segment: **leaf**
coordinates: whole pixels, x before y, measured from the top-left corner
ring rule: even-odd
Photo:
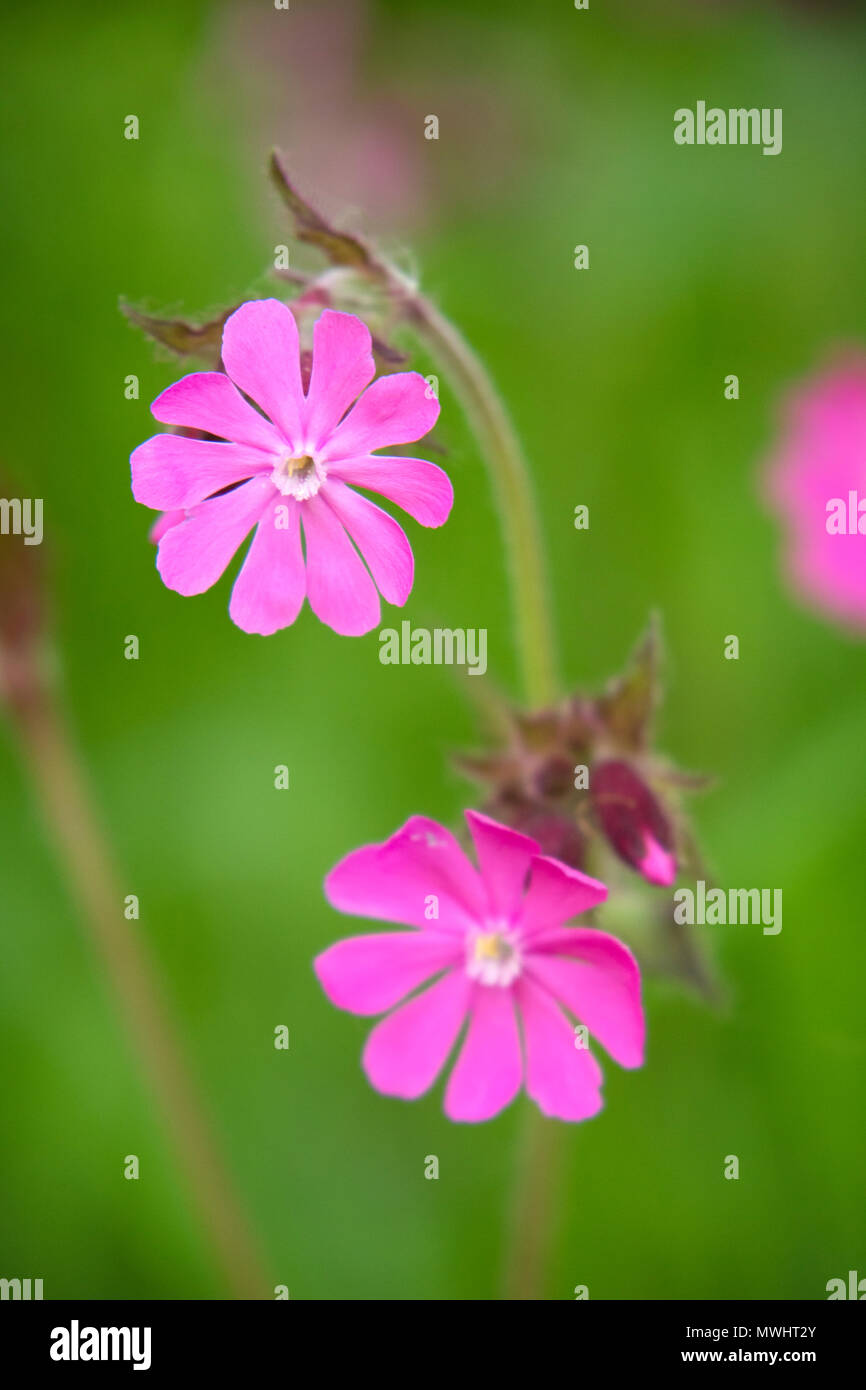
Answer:
[[[383,375],[404,370],[410,361],[411,356],[372,334],[372,351],[378,374]]]
[[[556,749],[560,741],[561,725],[561,711],[557,706],[539,710],[528,710],[516,709],[513,713],[513,719],[523,748],[531,753],[543,753]]]
[[[625,748],[639,750],[647,746],[653,716],[659,697],[659,672],[661,661],[661,642],[659,621],[654,615],[646,632],[635,651],[625,672],[611,683],[607,690],[596,702],[597,712],[611,735]]]
[[[658,906],[655,920],[656,932],[655,943],[659,958],[651,964],[653,973],[677,978],[693,988],[707,1005],[719,1007],[724,1003],[724,991],[702,946],[700,940],[691,929],[676,922],[672,903],[663,903]]]
[[[200,359],[214,369],[219,368],[223,327],[227,319],[238,305],[233,305],[211,321],[201,324],[194,324],[182,319],[161,318],[146,314],[125,303],[121,303],[121,310],[130,322],[179,357]]]
[[[295,233],[298,239],[317,247],[333,265],[353,267],[377,279],[385,278],[385,270],[376,260],[362,240],[350,234],[336,230],[309,204],[300,196],[288,179],[279,153],[275,150],[271,153],[269,169],[272,181],[293,219]]]
[[[452,762],[456,769],[468,779],[480,783],[490,783],[499,789],[519,784],[519,766],[516,760],[506,753],[461,753],[452,755]]]
[[[703,792],[714,789],[717,785],[718,779],[712,775],[679,768],[671,764],[656,763],[655,774],[658,780],[676,789],[689,792]]]

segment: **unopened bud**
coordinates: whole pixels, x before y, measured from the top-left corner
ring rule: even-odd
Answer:
[[[675,880],[677,867],[673,844],[673,832],[667,816],[661,805],[649,788],[629,764],[621,760],[607,760],[595,765],[592,770],[591,791],[593,806],[604,834],[617,855],[643,875],[648,882],[662,886],[669,886]]]

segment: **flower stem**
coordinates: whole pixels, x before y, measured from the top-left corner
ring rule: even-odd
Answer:
[[[508,414],[480,359],[454,326],[424,297],[413,293],[404,300],[404,310],[415,331],[443,367],[477,437],[492,480],[510,565],[517,641],[526,699],[534,707],[552,703],[558,695],[557,667],[541,538],[530,476]],[[519,1140],[505,1262],[503,1294],[509,1301],[542,1299],[553,1240],[562,1155],[560,1127],[528,1106]]]
[[[533,1106],[527,1106],[518,1140],[518,1150],[513,1179],[509,1229],[503,1275],[503,1298],[515,1301],[539,1300],[545,1297],[546,1278],[553,1242],[562,1164],[561,1132],[555,1121],[543,1117]]]
[[[47,827],[55,839],[76,902],[93,947],[104,968],[121,1017],[128,1030],[145,1079],[164,1120],[166,1130],[229,1289],[236,1299],[265,1299],[273,1296],[273,1282],[265,1274],[260,1252],[215,1143],[208,1118],[201,1104],[146,944],[122,914],[123,898],[91,800],[85,774],[54,696],[43,692],[14,711],[28,766],[32,774]]]
[[[549,600],[535,500],[529,474],[512,424],[496,390],[478,356],[451,322],[423,296],[412,292],[404,297],[404,312],[416,333],[443,367],[477,437],[490,475],[500,514],[511,575],[516,634],[526,698],[531,706],[541,706],[554,700],[557,688],[556,666]]]

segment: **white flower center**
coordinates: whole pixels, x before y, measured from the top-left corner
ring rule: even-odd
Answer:
[[[467,942],[466,970],[470,978],[484,985],[506,987],[513,983],[521,971],[522,959],[515,933],[503,928],[497,928],[489,931],[478,930],[469,934]]]
[[[306,500],[315,496],[325,480],[326,474],[325,469],[310,455],[305,454],[297,456],[286,455],[277,464],[271,476],[271,481],[281,494],[291,496],[300,501]]]

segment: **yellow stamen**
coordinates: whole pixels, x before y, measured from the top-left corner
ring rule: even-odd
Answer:
[[[510,950],[499,934],[495,933],[478,935],[474,944],[474,951],[475,959],[506,960],[510,954]]]

